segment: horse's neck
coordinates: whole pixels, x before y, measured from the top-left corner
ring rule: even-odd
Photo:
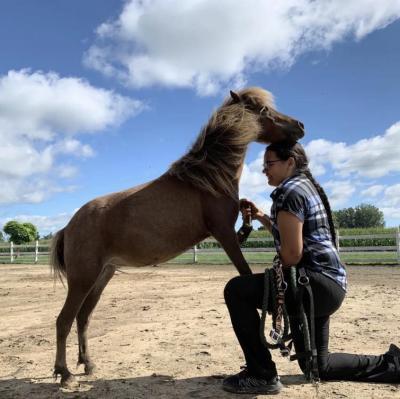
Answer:
[[[246,154],[246,150],[243,155],[242,160],[239,167],[238,168],[236,172],[235,179],[235,183],[236,181],[238,186],[241,178],[244,166],[245,158]]]

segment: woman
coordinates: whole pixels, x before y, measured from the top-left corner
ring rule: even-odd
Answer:
[[[379,356],[370,356],[328,352],[330,316],[339,308],[345,296],[347,282],[345,269],[340,260],[335,244],[335,233],[331,210],[327,197],[322,188],[314,179],[308,167],[308,159],[301,144],[274,143],[267,147],[264,158],[263,173],[267,176],[269,185],[277,187],[271,194],[273,202],[270,218],[248,200],[241,200],[241,207],[244,215],[250,214],[255,219],[259,221],[271,232],[286,275],[292,265],[303,266],[307,272],[314,297],[315,309],[314,314],[319,376],[323,380],[342,380],[376,382],[400,382],[400,349],[391,344],[388,352]],[[224,294],[234,330],[245,356],[246,366],[241,372],[225,379],[222,387],[229,392],[261,394],[278,393],[282,388],[275,365],[268,350],[262,343],[259,335],[260,319],[258,311],[262,306],[264,287],[264,274],[256,274],[236,277],[229,281],[225,288]],[[287,290],[285,299],[296,351],[301,352],[303,348],[303,340],[295,315],[296,307],[291,294],[291,290]],[[304,361],[299,360],[300,367],[304,370]]]

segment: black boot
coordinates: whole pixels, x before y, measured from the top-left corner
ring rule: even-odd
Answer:
[[[240,394],[277,394],[282,390],[282,385],[278,376],[267,379],[250,374],[246,368],[239,373],[226,378],[223,382],[223,389],[228,392]]]
[[[394,344],[390,344],[389,349],[384,355],[383,354],[385,360],[387,363],[387,376],[389,377],[389,381],[386,382],[396,383],[400,383],[400,348],[398,347]]]

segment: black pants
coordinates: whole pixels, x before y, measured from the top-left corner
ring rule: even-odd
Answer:
[[[330,317],[340,306],[345,296],[345,292],[336,282],[320,273],[307,272],[309,276],[314,298],[315,310],[315,330],[319,372],[321,380],[341,380],[394,383],[392,382],[400,382],[400,372],[391,355],[358,355],[343,353],[329,353],[328,349],[329,341],[329,325]],[[264,274],[255,274],[235,277],[228,282],[224,291],[225,299],[230,315],[233,327],[244,354],[248,370],[254,375],[269,379],[277,374],[276,366],[272,360],[270,351],[262,344],[259,333],[260,323],[260,317],[257,310],[262,308],[264,289]],[[296,352],[302,352],[304,348],[303,339],[296,316],[296,308],[294,299],[289,288],[286,292],[286,306],[290,317],[290,321]],[[300,368],[304,370],[303,362],[299,361]],[[307,302],[304,307],[308,309]],[[303,295],[307,298],[307,292]]]

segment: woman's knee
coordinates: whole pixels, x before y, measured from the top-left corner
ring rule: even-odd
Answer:
[[[241,285],[242,281],[241,280],[241,276],[237,276],[228,281],[229,282],[225,285],[224,292],[224,297],[226,302],[229,302],[232,298],[236,298],[239,296],[241,289]]]

